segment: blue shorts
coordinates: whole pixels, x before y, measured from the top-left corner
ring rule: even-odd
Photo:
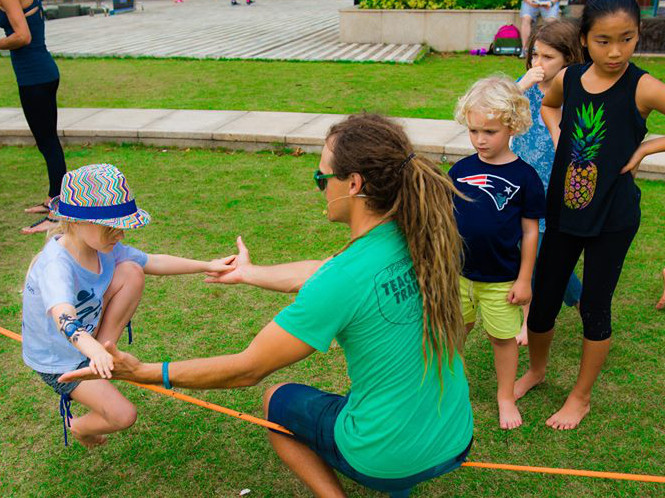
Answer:
[[[51,374],[37,372],[44,382],[52,388],[56,394],[63,396],[69,396],[80,383],[82,381],[76,381],[65,383],[58,382],[57,379],[66,372]],[[77,366],[74,370],[77,370],[89,366],[90,360],[86,359]]]
[[[559,11],[560,9],[559,2],[554,3],[551,7],[535,7],[531,5],[524,1],[522,1],[520,12],[520,18],[529,16],[532,20],[536,20],[540,14],[544,19],[557,19],[559,16]]]
[[[292,383],[286,384],[275,391],[270,399],[268,419],[285,427],[293,432],[297,440],[305,444],[333,468],[355,481],[374,490],[391,493],[407,490],[420,483],[456,469],[466,460],[472,441],[462,453],[456,457],[417,474],[404,478],[390,479],[371,477],[356,471],[341,454],[334,440],[334,428],[337,417],[348,401],[348,397],[328,393],[306,385]]]

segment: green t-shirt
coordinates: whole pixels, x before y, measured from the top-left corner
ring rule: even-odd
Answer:
[[[348,402],[340,413],[335,426],[335,441],[345,459],[359,472],[377,478],[402,478],[418,473],[456,456],[464,450],[472,437],[473,423],[467,383],[461,359],[456,353],[452,372],[444,359],[442,395],[435,361],[425,375],[422,348],[422,301],[406,241],[395,221],[375,228],[325,264],[304,284],[293,303],[278,314],[275,320],[283,329],[318,350],[326,352],[335,337],[343,349],[352,386]]]

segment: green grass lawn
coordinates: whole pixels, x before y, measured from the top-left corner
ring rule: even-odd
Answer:
[[[108,445],[89,452],[76,443],[64,448],[56,395],[22,363],[19,343],[0,336],[0,495],[5,496],[236,496],[245,487],[258,497],[309,496],[303,486],[283,467],[271,449],[262,428],[118,382],[117,386],[139,408],[139,421],[128,431],[110,436]],[[664,314],[653,309],[662,289],[659,273],[665,263],[662,246],[665,235],[665,183],[639,181],[643,194],[643,223],[627,259],[614,301],[615,342],[594,394],[592,412],[577,431],[554,432],[543,421],[561,405],[576,376],[581,344],[581,321],[572,309],[563,309],[547,381],[519,402],[526,424],[512,433],[499,430],[494,399],[496,386],[490,345],[479,329],[471,334],[465,353],[475,419],[475,444],[469,460],[647,474],[665,474],[665,373],[662,366],[665,355]],[[65,149],[69,168],[102,161],[116,164],[125,172],[141,206],[154,216],[152,225],[128,234],[127,242],[143,250],[207,259],[233,253],[235,236],[242,234],[256,263],[271,263],[328,256],[344,245],[348,235],[346,227],[328,223],[322,213],[325,203],[310,179],[319,157],[313,155],[294,156],[100,145]],[[207,286],[199,275],[182,277],[148,277],[143,299],[134,318],[135,343],[129,348],[123,336],[120,345],[148,362],[238,352],[292,297],[251,288]],[[0,150],[0,231],[0,326],[20,333],[22,283],[30,260],[43,246],[43,236],[20,236],[18,229],[35,219],[21,212],[46,190],[43,160],[35,148],[5,147]],[[665,485],[465,468],[417,487],[413,496],[490,496],[494,497],[551,496],[664,496]],[[188,392],[194,396],[261,417],[261,397],[265,387],[281,381],[299,381],[342,394],[349,387],[342,350],[334,349],[327,354],[318,354],[275,374],[256,387],[231,391]],[[351,496],[379,496],[347,482]],[[522,350],[520,372],[526,367],[526,352]],[[81,414],[81,407],[73,406],[74,415]]]
[[[204,109],[338,113],[355,113],[364,109],[392,116],[443,119],[452,119],[455,102],[476,79],[501,71],[514,78],[524,73],[524,61],[513,57],[477,57],[459,54],[447,55],[433,54],[413,65],[397,64],[235,61],[140,59],[57,59],[62,78],[59,93],[59,106],[64,107],[78,107]],[[8,57],[0,60],[0,106],[20,106],[14,77]],[[635,62],[665,82],[665,58],[634,58]],[[653,114],[648,123],[651,132],[665,134],[665,116]]]

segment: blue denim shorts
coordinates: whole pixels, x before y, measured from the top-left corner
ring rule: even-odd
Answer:
[[[558,2],[554,4],[549,8],[543,7],[535,7],[530,5],[526,2],[522,1],[520,12],[520,18],[528,16],[534,20],[538,18],[539,15],[543,17],[543,19],[556,19],[559,17],[559,13],[560,7]]]
[[[472,441],[462,453],[456,457],[417,474],[404,478],[390,479],[371,477],[356,471],[341,454],[334,440],[334,428],[336,419],[348,400],[348,396],[342,396],[324,392],[310,386],[292,383],[286,384],[273,393],[270,401],[268,419],[285,427],[293,432],[297,440],[305,444],[324,460],[329,465],[353,480],[367,487],[382,492],[393,493],[407,490],[420,483],[456,469],[464,462],[471,447]]]
[[[63,396],[69,396],[80,383],[82,381],[76,381],[68,383],[62,383],[57,381],[58,378],[66,372],[51,374],[37,372],[44,382],[52,388],[56,394]],[[90,360],[86,359],[77,366],[75,370],[89,366]]]

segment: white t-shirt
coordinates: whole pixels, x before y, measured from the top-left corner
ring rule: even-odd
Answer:
[[[143,267],[147,262],[148,256],[143,252],[120,243],[116,244],[111,252],[107,254],[99,252],[100,274],[94,273],[82,267],[63,246],[58,243],[59,236],[55,236],[47,243],[27,276],[23,296],[23,320],[22,324],[23,346],[23,358],[26,365],[39,372],[53,374],[71,371],[87,358],[69,342],[58,329],[50,313],[51,308],[57,304],[68,303],[76,308],[77,316],[89,334],[93,334],[98,324],[102,309],[104,294],[111,282],[116,265],[124,261],[132,261]]]

